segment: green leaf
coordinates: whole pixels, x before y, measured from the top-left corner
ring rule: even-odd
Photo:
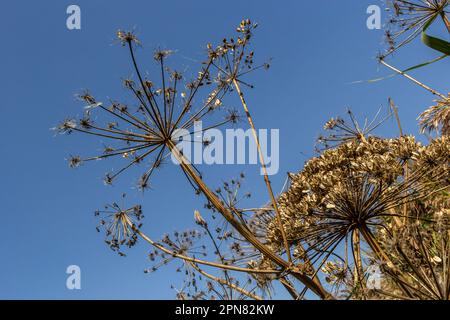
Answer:
[[[426,31],[435,20],[438,16],[438,14],[437,14],[425,24],[422,30],[422,34],[421,39],[424,44],[433,49],[447,55],[450,55],[450,43],[442,39],[427,35]]]
[[[428,35],[424,32],[422,32],[422,42],[429,47],[446,55],[450,55],[450,43],[444,40],[434,37]]]

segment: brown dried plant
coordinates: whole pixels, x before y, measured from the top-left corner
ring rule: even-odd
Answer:
[[[136,48],[142,44],[132,32],[118,31],[118,41],[128,50],[136,79],[125,79],[122,85],[134,96],[137,108],[113,100],[106,106],[86,90],[78,96],[85,104],[84,115],[79,119],[68,118],[55,128],[61,134],[82,133],[111,141],[102,154],[90,157],[72,156],[69,160],[70,167],[77,167],[87,162],[116,157],[127,162],[122,168],[105,176],[105,184],[112,184],[121,175],[140,164],[148,165],[138,180],[138,189],[149,189],[152,175],[170,155],[179,162],[181,171],[197,194],[203,195],[206,201],[204,208],[208,215],[195,209],[193,218],[198,228],[163,236],[162,240],[154,240],[143,231],[141,205],[129,207],[114,203],[95,213],[100,219],[99,232],[103,230],[109,247],[124,257],[123,248],[132,247],[140,240],[152,247],[148,255],[151,265],[145,272],[152,273],[171,262],[178,263],[176,270],[186,276],[181,288],[174,287],[177,299],[270,299],[278,282],[296,301],[310,297],[325,299],[450,299],[449,216],[450,156],[448,98],[380,59],[383,64],[441,98],[436,105],[422,114],[420,123],[422,130],[437,131],[437,137],[427,145],[422,145],[412,136],[403,134],[397,109],[390,100],[400,131],[400,137],[389,139],[375,136],[374,132],[392,113],[381,120],[378,115],[361,126],[352,112],[348,112],[349,120],[334,118],[327,122],[324,128],[329,133],[319,138],[318,155],[308,161],[300,172],[288,174],[289,185],[279,197],[274,193],[267,173],[256,130],[243,90],[254,87],[243,78],[254,70],[270,67],[267,63],[255,65],[251,41],[256,24],[245,18],[237,28],[237,37],[224,39],[218,46],[206,45],[206,58],[195,77],[186,82],[186,76],[168,66],[171,50],[158,50],[153,55],[159,74],[159,81],[144,77],[136,57]],[[203,130],[236,123],[240,118],[238,111],[226,107],[226,98],[233,93],[237,94],[256,142],[270,202],[260,207],[245,208],[246,199],[251,198],[251,193],[241,193],[245,174],[225,182],[215,189],[207,185],[202,175],[177,147],[176,132],[180,129],[188,130],[190,136],[198,134],[193,123],[200,120],[210,122]],[[402,19],[397,21],[405,30],[400,33],[413,32],[400,45],[409,42],[430,15],[418,4],[395,0],[399,14],[404,14],[407,5],[413,6],[408,15],[418,15],[416,20]],[[382,275],[379,288],[371,288],[367,281],[373,265],[379,265]],[[433,5],[446,7],[447,1],[434,1]]]
[[[176,146],[177,141],[173,140],[174,133],[180,129],[186,129],[195,134],[193,126],[195,121],[210,119],[214,121],[214,113],[222,110],[224,97],[235,89],[238,93],[253,130],[255,130],[244,96],[241,86],[252,87],[241,78],[252,71],[261,68],[268,68],[268,63],[253,66],[253,52],[248,50],[253,28],[257,26],[249,20],[243,20],[237,29],[237,38],[224,39],[217,47],[207,44],[207,58],[195,79],[182,86],[183,74],[168,69],[166,60],[172,52],[158,50],[153,56],[160,69],[160,84],[143,77],[135,55],[135,50],[141,43],[133,33],[121,31],[117,33],[118,39],[122,45],[128,49],[137,80],[125,79],[124,85],[136,99],[138,106],[134,108],[113,100],[107,107],[87,91],[78,96],[86,104],[84,116],[80,119],[66,119],[55,129],[61,133],[82,133],[109,139],[118,145],[106,146],[103,154],[84,158],[77,156],[71,157],[69,161],[71,167],[76,167],[90,161],[116,157],[120,157],[129,162],[119,170],[108,174],[104,178],[105,184],[112,184],[116,178],[135,165],[145,162],[151,163],[139,180],[138,187],[143,190],[148,189],[151,176],[166,158],[171,155],[179,161],[181,170],[196,191],[206,197],[208,207],[219,213],[226,222],[240,238],[255,250],[272,262],[271,268],[240,267],[223,260],[219,255],[220,261],[203,261],[188,255],[184,247],[174,247],[167,242],[157,243],[142,233],[139,226],[132,222],[127,211],[121,211],[120,218],[112,222],[119,229],[141,237],[163,253],[182,259],[199,273],[205,272],[198,268],[201,264],[226,270],[277,275],[284,273],[290,274],[320,297],[325,298],[330,296],[317,279],[312,279],[290,263],[290,251],[283,252],[288,256],[288,260],[271,250],[251,232],[240,212],[234,205],[224,202],[222,198],[205,184],[201,175]],[[204,130],[236,122],[239,115],[233,110],[229,110],[223,120],[214,122]],[[230,290],[238,290],[226,271],[224,280]],[[276,209],[276,202],[266,173],[265,181]],[[113,244],[120,243],[122,238],[113,238]],[[98,124],[92,119],[103,119],[104,124]],[[97,111],[103,114],[94,116]],[[181,95],[181,102],[176,98]],[[240,288],[241,294],[246,289]]]

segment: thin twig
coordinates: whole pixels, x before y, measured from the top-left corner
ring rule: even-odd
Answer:
[[[194,263],[190,263],[192,267],[196,270],[201,274],[206,277],[223,285],[228,286],[233,289],[255,300],[264,300],[259,296],[236,285],[221,278],[216,277],[208,273],[201,269]]]
[[[251,116],[245,100],[244,95],[240,88],[238,81],[234,77],[233,82],[239,96],[244,109],[254,137],[258,152],[262,169],[264,174],[264,180],[268,190],[276,215],[277,222],[279,226],[281,232],[283,243],[285,248],[289,263],[292,263],[292,259],[289,246],[286,235],[283,223],[282,222],[281,215],[279,211],[277,202],[274,195],[268,175],[264,158],[261,148],[258,136]]]

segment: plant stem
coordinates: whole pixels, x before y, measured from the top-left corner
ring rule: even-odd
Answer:
[[[292,259],[289,246],[279,210],[271,185],[268,175],[264,158],[260,145],[259,139],[251,116],[244,97],[243,93],[240,88],[238,81],[234,77],[233,82],[239,96],[244,109],[254,137],[258,152],[261,165],[264,175],[264,180],[268,190],[276,215],[277,222],[279,226],[281,232],[283,243],[285,248],[289,263],[292,263]]]
[[[441,16],[444,22],[449,33],[450,33],[450,21],[446,14],[444,13],[446,12],[441,12]]]
[[[359,228],[360,232],[366,242],[367,242],[369,246],[375,253],[381,261],[385,262],[389,262],[390,260],[378,243],[374,238],[372,234],[365,224]]]
[[[279,280],[284,287],[295,301],[300,299],[300,295],[295,289],[291,282],[285,278],[280,278]]]
[[[261,270],[245,268],[235,266],[231,265],[226,265],[218,263],[202,260],[188,256],[177,253],[168,249],[154,241],[141,231],[136,228],[130,222],[129,224],[138,235],[147,242],[156,248],[173,257],[175,257],[186,261],[195,263],[227,270],[242,272],[248,273],[263,274],[278,274],[283,271],[277,270]]]
[[[353,251],[355,263],[355,283],[357,283],[361,285],[362,286],[363,273],[363,269],[361,256],[360,239],[359,230],[355,229],[352,234],[352,241]]]
[[[421,87],[429,91],[433,94],[438,96],[444,99],[444,100],[448,98],[447,97],[433,89],[422,83],[409,75],[398,69],[392,66],[387,63],[382,59],[380,59],[380,62],[387,67],[396,72],[402,75],[408,79],[415,83]]]
[[[208,278],[223,285],[228,286],[233,289],[255,300],[263,300],[261,297],[238,286],[221,278],[216,277],[204,271],[198,267],[195,263],[191,263],[192,267],[198,271],[199,273]]]
[[[393,113],[394,113],[397,124],[399,129],[400,137],[403,137],[404,133],[403,132],[397,106],[396,106],[394,102],[390,97],[388,100]],[[403,212],[404,218],[403,223],[396,218],[396,222],[400,222],[399,224],[401,227],[401,225],[406,223],[407,215],[407,204],[406,202],[403,206]],[[405,174],[405,181],[409,180],[408,179],[409,172],[408,167],[408,161],[405,161],[404,165],[403,166]]]

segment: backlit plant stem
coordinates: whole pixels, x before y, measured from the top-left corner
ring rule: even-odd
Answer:
[[[159,250],[171,256],[190,262],[218,268],[223,269],[234,271],[249,273],[262,274],[276,274],[282,272],[278,270],[261,270],[245,268],[222,264],[203,260],[184,255],[170,250],[154,241],[141,231],[129,222],[129,224],[132,228],[140,237],[153,246]]]
[[[281,233],[283,242],[289,262],[292,263],[292,259],[289,246],[279,210],[278,205],[273,192],[270,181],[268,177],[266,166],[264,158],[260,145],[259,139],[251,116],[246,103],[243,92],[241,90],[238,82],[234,77],[233,82],[239,96],[244,109],[254,137],[258,152],[261,165],[264,175],[264,180],[266,185],[276,214],[277,222],[279,226]]]

